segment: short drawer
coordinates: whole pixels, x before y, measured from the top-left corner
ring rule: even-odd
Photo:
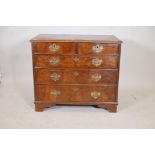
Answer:
[[[53,43],[49,42],[34,42],[33,44],[32,42],[32,47],[33,53],[40,53],[55,54],[73,54],[74,52],[74,44],[72,43],[55,43],[51,42]]]
[[[65,103],[70,102],[115,102],[116,100],[116,86],[98,86],[80,85],[64,86],[56,86],[36,85],[36,101],[50,101],[55,103],[64,102]]]
[[[78,54],[82,55],[85,54],[119,54],[119,44],[109,44],[93,43],[79,43],[78,46]]]
[[[36,69],[34,70],[35,76],[35,83],[38,84],[116,84],[117,82],[117,76],[118,72],[117,70],[113,70],[91,69]]]
[[[50,68],[58,68],[62,67],[66,68],[70,68],[74,67],[79,68],[98,68],[109,69],[113,69],[118,68],[118,56],[116,55],[111,55],[93,56],[87,56],[65,55],[35,55],[34,58],[34,65],[35,67]]]

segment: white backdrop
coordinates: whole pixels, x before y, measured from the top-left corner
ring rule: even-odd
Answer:
[[[20,27],[16,26],[14,27],[0,27],[0,62],[1,70],[3,74],[3,82],[12,82],[10,83],[27,81],[33,83],[32,72],[31,45],[29,40],[38,34],[50,34],[54,33],[59,34],[96,34],[101,35],[107,34],[105,35],[111,34],[115,35],[123,41],[122,48],[121,62],[120,79],[120,87],[138,87],[136,88],[144,87],[149,89],[155,87],[155,27],[130,27],[132,26],[126,27],[51,27]]]

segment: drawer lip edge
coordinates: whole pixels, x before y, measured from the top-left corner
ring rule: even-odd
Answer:
[[[46,87],[55,86],[93,86],[102,87],[100,86],[107,87],[118,87],[118,84],[40,84],[34,83],[35,86],[48,86]]]
[[[34,65],[34,69],[41,69],[54,70],[101,70],[105,71],[103,70],[108,71],[117,71],[120,69],[118,68],[113,68],[115,69],[110,68],[106,69],[107,68],[84,68],[80,67],[82,68],[75,68],[77,67],[73,68],[67,67],[69,68],[65,67],[67,68],[60,68],[62,67],[56,68],[54,68],[50,67],[52,68],[44,67],[35,67]]]
[[[59,67],[41,67],[33,66],[34,69],[49,69],[49,70],[53,69],[54,71],[54,69],[58,70],[63,69],[61,70],[67,69],[71,70],[69,69],[73,69],[77,70],[75,69],[79,70],[77,69],[81,70],[79,69],[83,70],[81,69],[90,70],[119,70],[118,66],[117,68],[103,68],[99,67],[101,68],[97,68],[93,67],[95,68],[91,67],[87,68],[79,67],[76,68],[75,66],[75,68],[71,67],[67,67],[63,68]]]
[[[105,55],[116,56],[120,56],[120,54],[116,53],[118,54],[112,53],[108,53],[96,54],[92,53],[94,54],[78,54],[74,53],[70,54],[59,54],[53,53],[55,54],[50,53],[38,52],[33,52],[33,55],[50,55],[54,56],[52,55],[57,56],[76,56],[74,55],[81,56],[101,56]]]
[[[117,106],[118,102],[115,101],[111,102],[113,101],[109,102],[94,102],[96,101],[90,102],[92,101],[88,102],[83,102],[79,101],[75,102],[77,101],[72,102],[68,102],[66,103],[62,102],[54,102],[47,100],[35,100],[35,102],[39,103],[42,102],[40,103],[44,102],[49,103],[61,104],[64,105],[62,104],[67,105],[67,103],[70,104],[73,103],[82,103],[82,104],[86,103],[87,104],[92,103],[92,105],[96,103],[97,105],[97,103],[100,104],[98,103],[112,104],[116,104]]]

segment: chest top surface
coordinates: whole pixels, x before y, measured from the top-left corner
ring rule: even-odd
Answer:
[[[112,35],[85,35],[69,34],[41,34],[31,39],[31,42],[95,42],[112,43],[117,43],[119,44],[123,42],[116,37]]]

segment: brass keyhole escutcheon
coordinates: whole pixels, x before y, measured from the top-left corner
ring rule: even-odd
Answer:
[[[79,72],[75,71],[73,73],[74,76],[78,76],[79,74]]]
[[[76,64],[77,62],[78,64],[79,60],[78,56],[74,56],[74,57],[73,59]]]
[[[103,51],[104,49],[103,45],[100,45],[98,44],[92,47],[92,51],[95,53],[99,53]]]

